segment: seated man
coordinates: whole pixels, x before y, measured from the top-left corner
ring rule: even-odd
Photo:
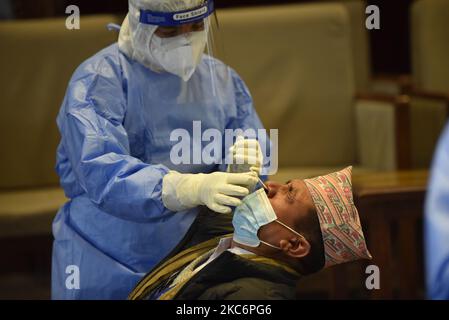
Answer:
[[[312,273],[333,265],[358,259],[372,259],[366,245],[357,210],[353,202],[351,178],[351,166],[338,172],[315,178],[303,180],[292,180],[284,184],[268,182],[268,194],[260,189],[244,198],[243,204],[235,209],[233,217],[234,234],[205,241],[184,250],[163,262],[144,277],[130,295],[131,299],[295,299],[296,281],[300,276]]]

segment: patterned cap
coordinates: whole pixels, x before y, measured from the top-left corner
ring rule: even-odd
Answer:
[[[351,176],[352,178],[352,167],[347,167],[341,171],[318,177],[304,180],[314,202],[319,219],[323,240],[325,255],[325,268],[333,265],[361,259],[371,259],[372,257],[367,248],[358,213],[353,200]]]

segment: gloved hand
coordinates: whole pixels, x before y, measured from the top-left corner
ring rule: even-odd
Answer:
[[[260,175],[263,162],[263,157],[260,145],[258,141],[254,139],[244,139],[238,136],[236,143],[231,147],[229,151],[232,152],[232,164],[228,165],[227,172],[245,172],[252,171]]]
[[[237,206],[241,204],[241,200],[236,197],[243,197],[249,194],[248,187],[253,186],[257,183],[257,175],[254,173],[232,173],[216,172],[209,174],[182,174],[175,171],[171,171],[163,177],[162,199],[165,207],[173,211],[181,211],[201,205],[205,205],[210,209],[219,213],[230,213],[232,209],[227,206]]]

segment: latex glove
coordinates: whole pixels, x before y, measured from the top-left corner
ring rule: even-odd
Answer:
[[[229,150],[232,154],[232,164],[228,165],[227,172],[245,172],[252,171],[260,175],[263,162],[263,157],[261,149],[259,142],[255,139],[245,139],[238,137],[236,142]]]
[[[181,211],[201,205],[205,205],[210,209],[219,213],[230,213],[232,209],[228,206],[240,206],[241,200],[237,197],[243,197],[249,194],[249,187],[257,184],[257,175],[254,173],[232,173],[216,172],[209,174],[182,174],[175,171],[171,171],[163,177],[162,199],[165,207],[173,211]]]

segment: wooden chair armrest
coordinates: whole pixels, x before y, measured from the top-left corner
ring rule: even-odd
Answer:
[[[407,94],[413,86],[412,77],[408,74],[377,74],[372,77],[371,81],[372,91],[375,92],[383,92],[394,95]]]
[[[446,110],[447,110],[446,114],[447,114],[449,118],[449,93],[434,91],[426,90],[421,88],[413,87],[412,87],[409,93],[409,94],[412,99],[415,97],[429,100],[433,100],[440,101],[446,105]]]

